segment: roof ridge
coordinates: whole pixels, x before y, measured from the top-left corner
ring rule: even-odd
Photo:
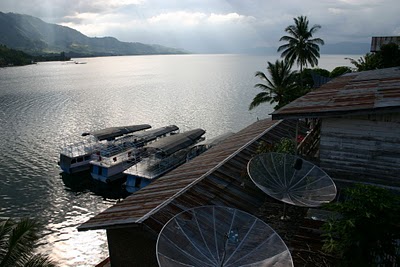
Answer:
[[[188,185],[180,190],[171,197],[154,208],[144,215],[138,220],[137,219],[137,223],[141,223],[150,217],[155,212],[159,210],[167,205],[171,202],[177,197],[181,195],[185,192],[195,184],[197,183],[205,177],[209,175],[215,171],[239,153],[250,144],[254,142],[258,139],[260,138],[273,128],[275,127],[283,121],[279,120],[256,136],[249,141],[231,154],[218,164],[202,175],[196,179]]]

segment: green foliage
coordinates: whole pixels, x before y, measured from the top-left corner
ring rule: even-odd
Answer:
[[[391,44],[382,45],[379,52],[373,53],[368,53],[364,56],[356,60],[349,58],[350,62],[355,66],[357,71],[362,71],[378,69],[393,67],[400,66],[400,49],[398,45],[393,43],[389,43]]]
[[[266,74],[260,71],[256,72],[255,76],[266,82],[266,84],[260,83],[255,85],[256,88],[260,88],[262,92],[256,95],[250,105],[248,110],[251,110],[256,107],[263,103],[268,102],[271,104],[276,103],[278,104],[273,108],[277,109],[283,106],[297,98],[299,94],[297,85],[296,84],[296,77],[295,72],[291,71],[291,65],[286,61],[276,60],[275,63],[268,62],[268,66],[267,68],[270,78],[268,78]]]
[[[281,138],[279,142],[275,145],[275,149],[274,147],[275,152],[282,153],[290,154],[294,155],[296,152],[296,143],[293,139],[287,138]]]
[[[20,267],[24,266],[35,267],[50,267],[55,266],[48,257],[40,254],[34,254],[33,252],[39,237],[37,233],[39,227],[36,221],[31,219],[21,219],[20,221],[16,222],[10,219],[8,219],[0,222],[0,267]]]
[[[29,55],[23,52],[12,49],[10,49],[3,45],[0,45],[0,67],[9,66],[20,66],[24,65],[31,64],[32,60],[32,56]]]
[[[281,37],[279,41],[285,41],[286,43],[278,48],[278,52],[282,52],[281,57],[287,59],[292,65],[295,61],[299,67],[300,65],[300,74],[302,71],[304,66],[308,64],[313,67],[318,65],[318,58],[320,57],[319,50],[319,45],[323,45],[324,41],[319,38],[313,38],[313,35],[322,27],[319,25],[314,25],[309,29],[309,22],[306,16],[300,16],[294,19],[295,25],[289,25],[285,30],[288,35]]]
[[[294,155],[296,152],[296,142],[292,139],[286,137],[282,137],[278,143],[272,144],[265,142],[262,141],[257,148],[256,153],[259,154],[271,152],[285,153]]]
[[[349,188],[344,192],[346,197],[344,202],[328,204],[327,208],[338,213],[339,216],[331,219],[323,225],[324,235],[324,244],[323,248],[326,252],[333,253],[337,253],[341,260],[342,266],[379,266],[394,266],[389,263],[386,256],[392,256],[397,259],[397,264],[400,260],[400,248],[398,242],[400,239],[400,197],[392,192],[378,187],[363,185],[358,185],[352,188]]]
[[[347,66],[339,66],[335,68],[330,72],[329,77],[331,78],[335,78],[342,75],[346,73],[350,73],[351,72],[351,68]]]
[[[398,45],[394,43],[389,43],[389,44],[381,46],[380,50],[377,54],[380,56],[381,60],[381,66],[382,68],[386,68],[400,66],[400,49]]]
[[[376,55],[378,54],[367,53],[365,56],[361,57],[357,60],[355,60],[351,58],[345,58],[349,60],[350,60],[351,64],[353,64],[356,68],[357,71],[361,71],[372,70],[380,68],[380,60],[379,56]]]
[[[329,77],[330,73],[328,70],[319,68],[309,69],[311,68],[307,68],[303,70],[302,79],[303,88],[307,89],[306,90],[304,93],[304,94],[309,92],[313,87],[314,89],[314,83],[311,72],[312,73],[314,73],[324,77]]]

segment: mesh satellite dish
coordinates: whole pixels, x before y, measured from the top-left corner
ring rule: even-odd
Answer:
[[[293,266],[292,257],[287,247],[281,238],[271,227],[261,220],[250,214],[236,209],[219,206],[203,206],[187,210],[178,214],[169,221],[163,228],[158,236],[157,245],[157,258],[159,266],[163,267],[190,266],[206,267],[209,266],[250,266],[255,267],[260,266]]]
[[[294,155],[272,152],[255,156],[248,162],[248,173],[252,181],[263,191],[270,196],[285,203],[305,207],[317,207],[325,203],[332,201],[336,196],[337,189],[332,179],[320,168],[312,163]]]

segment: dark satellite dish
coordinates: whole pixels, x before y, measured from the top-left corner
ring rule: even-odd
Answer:
[[[193,266],[203,267],[210,266],[250,266],[255,267],[260,266],[293,266],[292,257],[287,247],[281,238],[271,227],[261,220],[250,214],[236,209],[219,206],[203,206],[187,210],[180,213],[167,222],[159,234],[157,242],[157,259],[160,267]]]
[[[337,189],[332,179],[322,169],[310,162],[302,159],[297,156],[287,154],[271,152],[255,156],[248,162],[248,173],[252,181],[263,191],[270,196],[276,199],[292,205],[307,207],[316,207],[333,200],[336,196]]]

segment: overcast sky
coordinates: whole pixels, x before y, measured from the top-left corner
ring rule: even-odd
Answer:
[[[339,42],[358,42],[369,43],[372,36],[400,35],[400,0],[283,0],[279,1],[263,0],[0,0],[0,11],[26,14],[38,17],[47,22],[59,24],[73,28],[90,37],[113,36],[122,41],[156,44],[185,49],[194,52],[235,52],[256,47],[279,47],[279,39],[284,33],[285,27],[293,23],[293,18],[305,14],[309,19],[311,25],[318,24],[322,26],[316,36],[324,39],[326,44],[333,44]]]

